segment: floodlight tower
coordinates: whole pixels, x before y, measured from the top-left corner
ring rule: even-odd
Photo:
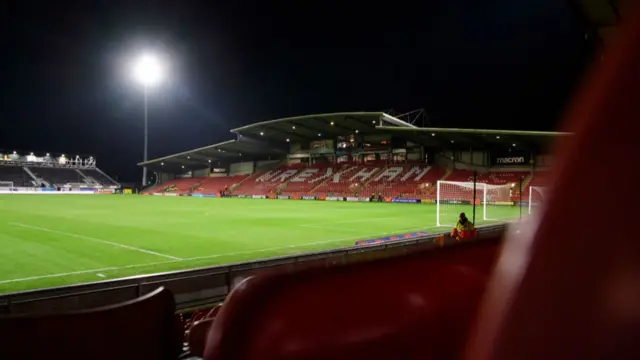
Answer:
[[[157,57],[151,54],[142,54],[133,65],[133,76],[144,88],[144,151],[143,160],[145,163],[148,159],[148,88],[157,85],[162,80],[163,74],[163,70],[160,62]],[[142,182],[142,186],[146,185],[147,173],[146,164],[143,168]]]

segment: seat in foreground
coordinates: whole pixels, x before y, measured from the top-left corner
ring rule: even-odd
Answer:
[[[84,359],[111,359],[176,359],[180,351],[180,329],[176,320],[174,299],[171,291],[160,288],[155,291],[132,301],[110,306],[79,312],[0,317],[0,359]]]
[[[468,326],[475,311],[497,252],[499,238],[428,252],[357,264],[299,271],[287,274],[263,275],[247,279],[230,294],[217,317],[209,334],[205,356],[207,360],[230,359],[380,359],[384,358],[419,359],[456,359],[463,345]]]

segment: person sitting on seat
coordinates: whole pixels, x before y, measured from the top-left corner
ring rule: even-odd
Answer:
[[[459,241],[470,238],[476,236],[477,232],[475,228],[473,223],[466,217],[465,213],[460,213],[458,222],[451,232],[451,236],[455,238],[458,242]]]

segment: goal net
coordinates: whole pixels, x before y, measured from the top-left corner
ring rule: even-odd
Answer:
[[[9,181],[0,181],[0,188],[13,188],[14,183]]]
[[[532,213],[537,211],[544,203],[547,193],[547,187],[531,186],[529,188],[528,210],[528,214],[532,214]]]
[[[475,198],[474,195],[474,182],[467,182],[438,181],[436,192],[436,226],[453,226],[457,221],[458,217],[461,212],[465,212],[470,219],[475,205],[476,209],[476,225],[493,222],[501,221],[518,217],[519,213],[515,203],[511,200],[512,192],[512,185],[493,185],[482,183],[475,183]]]

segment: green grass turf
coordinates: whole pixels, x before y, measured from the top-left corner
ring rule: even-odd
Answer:
[[[356,240],[415,231],[446,232],[450,227],[435,227],[436,205],[270,200],[194,198],[188,197],[52,195],[48,196],[24,195],[0,195],[0,293],[64,285],[243,261],[354,245]],[[442,205],[441,223],[454,223],[460,210],[471,216],[471,206]],[[499,206],[488,209],[489,217],[497,219],[517,217],[519,211],[516,207]],[[482,210],[478,209],[478,218],[482,219]],[[484,221],[475,221],[480,226]]]

